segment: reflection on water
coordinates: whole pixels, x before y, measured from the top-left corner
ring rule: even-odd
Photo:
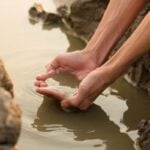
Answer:
[[[76,141],[97,140],[102,140],[104,145],[105,145],[107,150],[115,150],[120,149],[124,150],[128,149],[129,150],[133,150],[133,143],[126,134],[122,133],[120,133],[119,128],[111,121],[109,119],[105,112],[101,109],[101,107],[95,104],[87,111],[86,112],[66,113],[61,110],[54,100],[48,98],[44,98],[42,105],[38,108],[37,114],[37,118],[35,119],[33,125],[32,123],[33,128],[35,128],[40,131],[45,132],[54,132],[58,130],[60,131],[58,132],[62,132],[61,130],[65,129],[68,132],[70,132],[74,135],[71,138]],[[97,146],[102,147],[101,143],[98,143],[92,146],[98,147]],[[123,149],[122,145],[127,145]],[[67,133],[63,132],[63,133],[67,135]]]
[[[25,150],[29,149],[36,150],[50,150],[48,149],[57,150],[93,150],[97,149],[104,150],[134,150],[133,141],[137,137],[136,128],[137,130],[137,125],[142,118],[150,119],[150,98],[144,92],[132,87],[122,79],[120,79],[103,93],[95,102],[95,103],[87,112],[66,113],[60,109],[59,105],[53,100],[49,98],[44,98],[40,95],[36,93],[33,84],[36,74],[43,72],[45,64],[50,61],[59,54],[67,51],[69,52],[81,49],[85,46],[80,40],[66,34],[63,26],[42,27],[41,23],[33,25],[30,24],[27,13],[29,8],[36,0],[25,1],[21,0],[14,0],[12,1],[6,0],[1,2],[0,9],[0,16],[1,20],[0,29],[0,56],[4,59],[6,67],[14,82],[16,99],[23,109],[23,124],[21,137],[19,143],[20,150]],[[70,94],[75,91],[79,83],[71,76],[64,74],[57,76],[47,82],[55,88],[57,88]],[[51,9],[55,12],[55,5],[64,2],[60,0],[37,0],[42,3],[46,9]],[[67,2],[71,2],[71,0],[67,0]]]
[[[120,94],[123,99],[126,99],[127,107],[128,105],[128,109],[125,113],[124,111],[124,117],[122,121],[127,127],[128,125],[129,130],[133,130],[137,129],[137,125],[141,120],[142,119],[150,119],[150,108],[149,110],[150,104],[150,99],[149,95],[146,95],[145,92],[140,89],[136,88],[134,88],[123,79],[121,79],[116,82],[113,87],[117,90],[119,91],[119,96]],[[121,85],[120,83],[121,81]]]

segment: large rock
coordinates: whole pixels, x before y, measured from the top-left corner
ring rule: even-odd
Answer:
[[[0,150],[14,150],[20,133],[21,123],[21,111],[19,107],[16,103],[14,99],[13,89],[13,85],[5,69],[2,61],[0,59]]]
[[[138,133],[140,137],[138,138],[138,142],[142,150],[150,150],[150,120],[143,120],[139,125],[139,129]]]

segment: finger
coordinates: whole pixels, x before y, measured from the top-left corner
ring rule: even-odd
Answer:
[[[45,66],[46,70],[46,72],[48,72],[52,70],[57,70],[55,69],[59,68],[60,64],[59,66],[59,61],[58,60],[60,59],[55,58],[53,61]]]
[[[43,81],[44,81],[49,77],[47,73],[41,73],[43,74],[39,74],[36,76],[36,80]]]
[[[34,83],[35,86],[40,87],[47,87],[49,85],[44,81],[42,81],[36,80]]]
[[[36,79],[39,80],[43,80],[44,81],[53,76],[54,75],[59,73],[59,62],[57,58],[55,59],[49,64],[45,66],[46,69],[46,73],[44,73],[37,75]]]
[[[36,76],[36,80],[44,81],[51,77],[56,73],[55,70],[52,70],[46,73],[43,73]]]
[[[39,94],[45,95],[49,97],[53,97],[53,98],[58,100],[61,101],[65,98],[66,98],[66,95],[63,93],[54,89],[52,89],[48,87],[40,87],[36,89],[36,92],[41,93]]]
[[[40,85],[40,81],[36,80],[34,83],[35,86],[39,87]]]
[[[40,85],[40,87],[47,87],[49,85],[45,82],[41,82]]]

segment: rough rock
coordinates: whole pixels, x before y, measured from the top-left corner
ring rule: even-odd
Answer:
[[[65,18],[67,23],[75,33],[85,41],[87,42],[91,37],[95,31],[96,28],[101,19],[106,8],[108,3],[108,0],[77,0],[71,5],[70,10],[68,17],[68,19]]]
[[[20,133],[21,123],[21,111],[19,107],[16,103],[14,99],[13,89],[13,85],[5,69],[2,61],[0,59],[0,150],[14,150]]]
[[[150,120],[142,120],[140,123],[138,129],[139,127],[139,129],[138,133],[140,137],[138,138],[138,142],[142,150],[150,150]]]
[[[45,25],[47,25],[56,24],[61,22],[62,17],[57,14],[46,12],[43,8],[41,4],[37,4],[35,3],[29,10],[30,18],[31,16],[30,21],[37,22],[40,20],[42,20]]]

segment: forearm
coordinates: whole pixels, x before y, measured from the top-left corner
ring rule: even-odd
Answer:
[[[145,53],[149,51],[150,51],[150,12],[144,19],[139,26],[132,35],[127,41],[116,53],[105,65],[107,66],[111,66],[113,68],[114,78],[115,76],[117,77],[121,75],[131,64]]]
[[[99,59],[101,57],[102,54],[104,58],[108,54],[112,48],[121,37],[135,18],[139,12],[146,2],[146,0],[110,0],[109,4],[100,23],[97,28],[96,32],[95,33],[87,45],[85,49],[86,50],[92,52],[92,53],[94,56],[95,59],[96,57],[97,64],[101,63]]]

